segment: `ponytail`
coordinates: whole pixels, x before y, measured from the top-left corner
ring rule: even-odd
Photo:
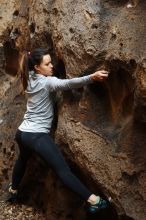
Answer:
[[[26,90],[28,82],[29,75],[28,64],[28,58],[29,60],[27,52],[23,52],[25,53],[22,53],[20,59],[19,64],[19,68],[18,75],[19,73],[21,77],[22,87],[23,85],[23,90]]]
[[[42,63],[43,57],[43,56],[49,54],[48,50],[43,48],[38,48],[34,50],[33,49],[32,53],[24,51],[20,56],[19,65],[19,69],[18,74],[20,74],[23,87],[23,90],[26,90],[28,84],[29,76],[29,71],[34,71],[35,73],[35,69],[34,66],[36,65],[40,65],[41,61]]]

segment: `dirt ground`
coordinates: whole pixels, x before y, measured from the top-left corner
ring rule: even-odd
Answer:
[[[41,212],[40,214],[38,210],[33,210],[35,209],[31,207],[26,205],[20,204],[12,204],[6,203],[2,201],[0,201],[0,219],[3,220],[45,220],[45,218]]]

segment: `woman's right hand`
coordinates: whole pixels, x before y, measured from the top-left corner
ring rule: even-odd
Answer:
[[[90,75],[92,80],[97,81],[104,81],[108,76],[109,72],[104,70],[100,70],[98,71],[97,71]]]

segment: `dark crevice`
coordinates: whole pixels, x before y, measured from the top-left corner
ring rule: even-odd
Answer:
[[[64,62],[60,59],[58,59],[55,57],[53,57],[53,63],[52,61],[54,68],[54,75],[59,78],[65,79],[66,77],[66,71]],[[58,118],[58,104],[56,101],[54,108],[54,117],[51,130],[51,135],[54,137],[55,132],[57,128]]]
[[[19,14],[19,10],[15,10],[13,14],[13,16],[17,17]]]
[[[57,77],[62,78],[66,78],[66,72],[65,65],[63,61],[64,60],[58,59],[54,66],[54,73]]]
[[[69,28],[70,33],[74,33],[75,32],[73,28]]]
[[[17,74],[18,66],[18,62],[19,54],[18,50],[13,47],[11,43],[12,42],[6,41],[4,44],[4,48],[5,64],[5,72],[10,75],[15,76]]]
[[[120,216],[119,220],[134,220],[134,219],[125,215],[121,215],[123,216]]]
[[[32,34],[35,33],[35,29],[36,25],[33,21],[29,26],[30,31]]]

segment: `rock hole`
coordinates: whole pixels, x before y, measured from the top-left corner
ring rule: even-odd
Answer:
[[[13,14],[14,17],[17,17],[19,15],[19,11],[17,10],[15,10]]]
[[[10,148],[12,152],[13,151],[15,150],[15,145],[13,143]]]
[[[34,22],[32,22],[29,27],[31,33],[34,34],[35,32],[35,26],[36,26]]]
[[[18,50],[13,47],[11,42],[7,41],[4,44],[4,48],[5,64],[5,72],[8,74],[12,76],[16,76],[18,68],[18,64],[19,54]]]
[[[56,75],[60,78],[66,78],[66,72],[65,65],[62,59],[58,59],[58,60],[55,66],[55,74],[56,72],[55,76]]]
[[[59,78],[63,78],[62,79],[66,78],[66,72],[65,65],[62,59],[57,59],[52,56],[53,60],[52,62],[54,67],[54,75]],[[58,119],[58,107],[57,102],[54,109],[54,117],[52,126],[51,131],[52,136],[54,136],[55,131],[57,127]]]
[[[91,27],[93,29],[98,29],[98,25],[94,23],[93,23]]]
[[[57,8],[53,8],[52,11],[53,14],[56,15],[58,14],[58,9]]]
[[[73,28],[69,28],[70,33],[74,33],[74,29]]]
[[[115,33],[112,33],[111,40],[116,40],[117,36]]]
[[[6,148],[3,148],[2,150],[5,155],[6,153]],[[2,145],[1,144],[1,146],[2,146]]]

